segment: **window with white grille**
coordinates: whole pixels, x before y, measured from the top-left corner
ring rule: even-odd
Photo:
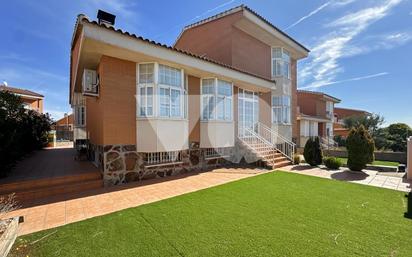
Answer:
[[[227,157],[231,155],[231,149],[233,148],[227,147],[223,147],[219,148],[206,148],[205,151],[205,156],[206,160],[208,158]]]
[[[146,153],[144,159],[146,165],[167,164],[168,163],[177,163],[182,161],[181,155],[181,151],[169,151],[167,152],[160,152]]]

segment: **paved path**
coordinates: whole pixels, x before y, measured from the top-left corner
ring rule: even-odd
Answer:
[[[24,223],[21,224],[19,235],[29,234],[30,233],[60,226],[74,222],[90,218],[149,203],[222,184],[268,172],[268,170],[254,169],[245,169],[229,168],[227,169],[216,169],[212,171],[200,173],[193,173],[180,176],[176,176],[160,179],[147,180],[140,184],[132,183],[125,185],[110,187],[88,192],[81,195],[72,195],[55,198],[46,199],[43,203],[39,202],[30,207],[17,210],[6,215],[10,217],[17,216],[24,216]]]
[[[394,174],[390,174],[393,176],[377,174],[378,172],[369,170],[365,170],[361,173],[353,173],[349,172],[347,168],[342,168],[339,170],[327,170],[326,168],[312,167],[306,164],[302,164],[300,165],[291,165],[286,167],[282,167],[281,170],[283,170],[295,173],[314,176],[325,178],[340,180],[361,184],[368,185],[390,189],[406,192],[411,192],[411,187],[412,181],[408,181],[400,176],[395,176]]]
[[[29,180],[46,178],[50,178],[62,176],[75,175],[99,171],[90,161],[75,161],[74,158],[76,153],[75,149],[69,146],[64,146],[66,147],[46,148],[34,152],[19,162],[17,164],[10,173],[8,177],[0,179],[0,184],[7,183],[17,182],[25,180]]]

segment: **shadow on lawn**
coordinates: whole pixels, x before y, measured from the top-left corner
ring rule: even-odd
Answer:
[[[333,179],[346,181],[358,181],[366,179],[368,176],[369,178],[369,174],[362,172],[351,172],[348,170],[343,170],[345,171],[338,172],[331,174],[331,176]]]
[[[411,192],[404,196],[407,198],[407,211],[404,215],[405,218],[412,219],[412,192]]]

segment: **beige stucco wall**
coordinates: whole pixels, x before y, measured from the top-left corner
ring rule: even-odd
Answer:
[[[235,142],[235,138],[234,134],[235,130],[234,122],[214,121],[210,121],[206,122],[200,122],[200,147],[203,148],[231,147],[233,147]]]
[[[137,122],[137,152],[157,152],[172,151],[183,150],[188,149],[188,140],[189,136],[188,129],[188,120],[179,120],[157,119],[138,119]]]

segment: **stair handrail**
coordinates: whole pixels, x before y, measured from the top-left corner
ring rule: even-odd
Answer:
[[[296,144],[289,140],[284,137],[277,132],[265,125],[260,122],[256,122],[255,125],[256,130],[258,135],[263,138],[267,141],[277,150],[283,155],[287,158],[292,161],[295,153]]]

